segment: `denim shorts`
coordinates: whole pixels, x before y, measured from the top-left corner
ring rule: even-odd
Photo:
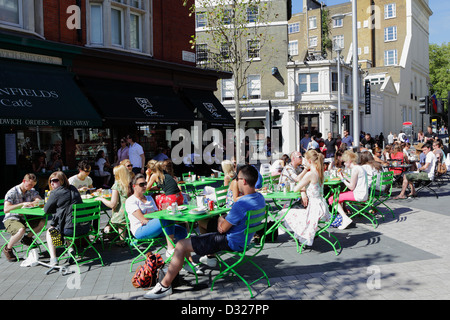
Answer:
[[[233,251],[229,246],[226,234],[222,234],[218,232],[214,232],[191,237],[191,242],[193,249],[195,253],[201,256],[209,254],[213,254],[217,252],[225,250],[226,251]]]

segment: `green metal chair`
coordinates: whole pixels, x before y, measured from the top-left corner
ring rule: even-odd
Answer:
[[[375,210],[382,214],[378,209],[379,205],[384,205],[389,211],[395,219],[395,215],[393,211],[385,202],[391,197],[392,189],[394,181],[394,171],[388,171],[386,172],[382,172],[377,175],[377,181],[379,181],[379,184],[375,191],[375,200],[373,205]],[[384,214],[383,217],[384,220]]]
[[[222,251],[216,255],[221,270],[219,274],[212,280],[211,291],[213,290],[215,282],[229,274],[233,274],[240,278],[245,284],[249,290],[252,299],[254,297],[251,289],[251,285],[263,278],[265,278],[269,287],[270,287],[269,278],[262,268],[256,264],[253,260],[263,249],[265,241],[267,224],[268,210],[267,205],[264,208],[247,212],[247,218],[245,234],[245,243],[243,252],[227,251]],[[241,266],[248,262],[255,266],[263,275],[249,283],[243,276],[236,271],[237,267]],[[261,238],[259,243],[251,242],[252,238],[248,236],[260,230],[264,230],[264,234]],[[229,258],[233,261],[228,262]],[[221,269],[225,266],[224,270]]]
[[[0,249],[0,257],[9,240],[7,237],[8,233],[7,234],[6,229],[0,229],[0,238],[2,238],[4,242],[1,246]],[[26,249],[24,245],[20,243],[13,246],[13,250],[16,254],[25,252],[29,249]],[[4,210],[4,199],[0,199],[0,221],[2,221],[5,215]],[[32,245],[32,247],[36,247],[39,249],[40,255],[42,252],[40,245],[36,244],[36,243]],[[20,262],[20,258],[16,261]],[[26,233],[28,233],[28,227]]]
[[[125,210],[126,228],[127,236],[125,240],[129,247],[131,253],[133,253],[133,250],[137,251],[138,255],[132,260],[130,267],[130,272],[132,272],[133,266],[135,264],[146,260],[147,258],[146,254],[153,246],[158,245],[161,247],[156,251],[157,254],[161,249],[166,247],[166,239],[160,237],[148,239],[136,239],[131,232],[130,226],[130,222],[128,216],[128,214]],[[145,248],[141,248],[141,246],[145,246]]]
[[[333,202],[331,205],[331,213],[330,211],[331,218],[327,221],[323,220],[319,220],[318,224],[318,228],[315,234],[315,237],[319,237],[331,245],[336,255],[340,255],[339,254],[342,249],[342,247],[339,241],[329,230],[337,215],[339,214],[337,209],[338,207],[339,196],[340,192],[340,188],[338,187],[333,189]],[[302,244],[299,252],[300,254],[305,244]]]
[[[73,205],[72,220],[74,227],[72,236],[65,235],[65,249],[57,259],[60,260],[71,258],[76,264],[80,274],[80,265],[94,261],[100,260],[102,266],[104,266],[103,260],[99,252],[93,245],[100,236],[99,223],[101,212],[101,208],[98,202],[88,203],[75,204]],[[85,234],[77,235],[77,226],[82,224],[90,224],[90,230]],[[92,249],[96,253],[96,257],[85,260],[83,258],[88,249]],[[83,242],[88,245],[81,252],[77,247],[76,242],[80,243]]]
[[[229,187],[227,186],[216,187],[215,190],[216,202],[218,207],[222,207],[226,205],[226,198],[228,190]]]
[[[363,216],[371,222],[375,229],[378,225],[378,221],[373,210],[373,206],[376,200],[375,195],[377,179],[373,179],[370,187],[367,201],[346,201],[344,202],[350,210],[352,214],[348,217],[351,219],[356,216],[359,215]]]

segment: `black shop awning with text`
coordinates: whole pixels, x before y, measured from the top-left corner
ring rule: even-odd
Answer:
[[[195,89],[184,89],[181,93],[187,103],[191,105],[197,112],[197,119],[204,120],[208,122],[212,125],[223,126],[234,126],[234,120],[228,111],[216,97],[212,91],[203,90]]]
[[[174,91],[172,87],[109,79],[90,78],[86,77],[80,79],[80,84],[82,89],[91,101],[98,109],[104,119],[111,124],[120,124],[151,125],[155,124],[168,125],[175,125],[181,122],[190,122],[194,121],[194,116],[192,111],[185,105],[181,99]]]
[[[0,125],[31,126],[62,126],[85,127],[94,127],[102,125],[102,119],[75,83],[73,74],[67,71],[66,67],[14,61],[0,58]]]

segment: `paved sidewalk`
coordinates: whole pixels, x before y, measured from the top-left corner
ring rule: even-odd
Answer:
[[[260,281],[252,287],[256,296],[252,301],[275,300],[325,300],[368,299],[391,300],[421,299],[432,300],[450,299],[450,261],[448,224],[450,226],[450,185],[439,188],[439,199],[425,193],[420,198],[404,200],[390,200],[389,204],[394,209],[395,218],[387,214],[385,221],[380,219],[380,225],[375,229],[364,220],[358,219],[355,227],[340,231],[336,229],[334,233],[339,239],[344,249],[337,257],[329,245],[319,239],[315,241],[313,248],[300,254],[296,252],[294,242],[282,233],[276,243],[267,243],[266,247],[257,260],[270,277],[271,287]],[[114,247],[101,253],[105,262],[104,267],[97,263],[81,266],[82,274],[61,275],[57,272],[45,275],[48,269],[42,266],[30,267],[20,267],[20,263],[9,263],[2,254],[0,261],[0,300],[52,300],[56,299],[141,300],[144,291],[131,286],[130,263],[132,256],[127,248]],[[210,277],[217,274],[217,270],[206,270],[208,275],[199,278],[200,284],[193,287],[194,279],[193,275],[183,275],[186,285],[174,289],[174,294],[164,300],[243,300],[248,302],[250,297],[247,288],[241,282],[228,279],[218,282],[214,290],[210,290]]]

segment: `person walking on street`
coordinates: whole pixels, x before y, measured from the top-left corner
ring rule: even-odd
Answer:
[[[136,138],[134,135],[128,134],[127,136],[127,140],[129,144],[129,159],[133,167],[132,170],[135,174],[140,173],[144,174],[145,170],[145,155],[142,146],[136,142]]]

